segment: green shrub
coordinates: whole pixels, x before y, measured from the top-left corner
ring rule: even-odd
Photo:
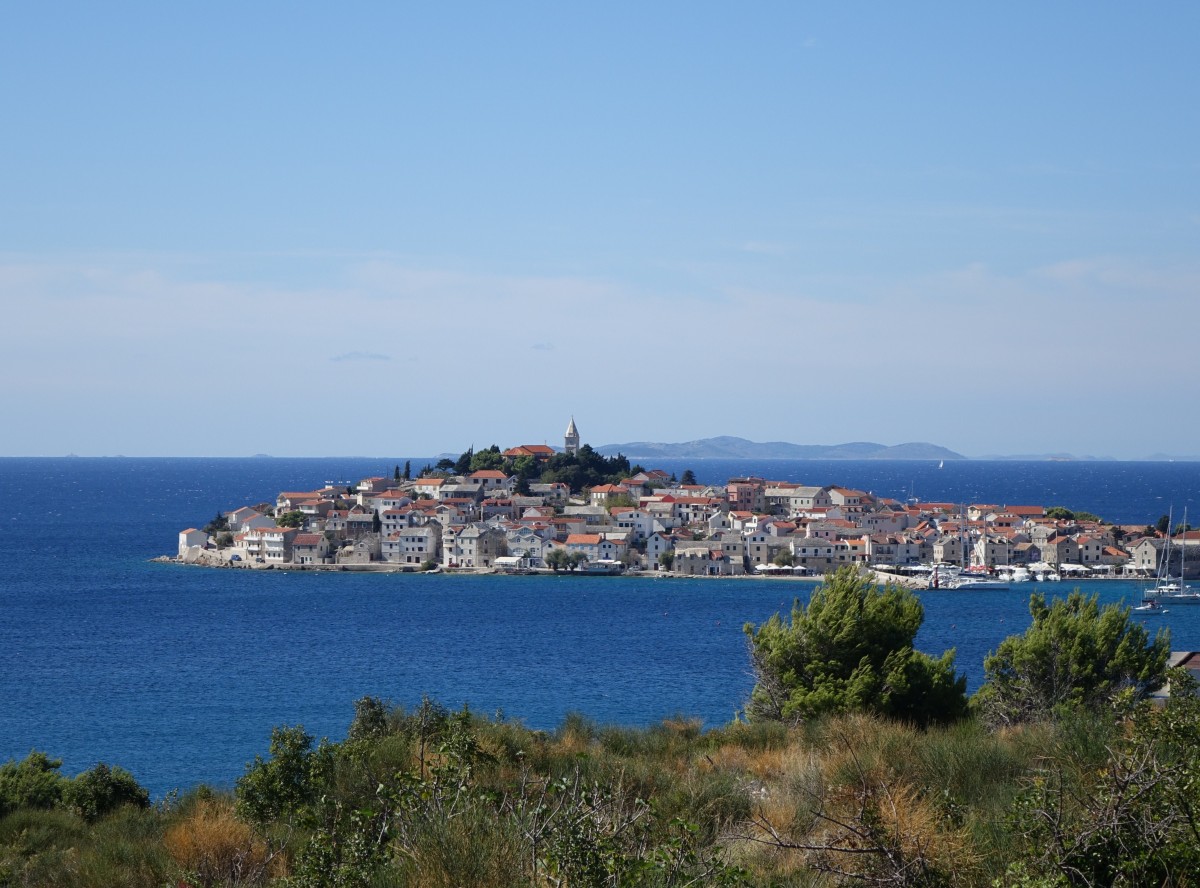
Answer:
[[[45,753],[35,750],[19,763],[11,760],[0,766],[0,816],[22,808],[44,809],[53,807],[61,801],[63,790],[68,781],[59,771],[62,764],[61,760],[51,760]]]
[[[80,774],[68,783],[63,790],[63,803],[67,808],[90,822],[127,805],[137,808],[148,808],[150,804],[148,791],[141,787],[131,774],[118,766],[111,767],[101,762],[91,769]]]

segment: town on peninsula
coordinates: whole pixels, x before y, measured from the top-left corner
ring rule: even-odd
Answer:
[[[657,469],[643,469],[619,454],[607,458],[583,443],[573,417],[560,450],[543,444],[473,450],[414,471],[410,463],[387,474],[308,490],[279,492],[275,500],[222,511],[203,528],[188,528],[179,533],[177,554],[162,560],[213,567],[379,571],[649,573],[661,576],[821,576],[847,564],[868,567],[915,585],[938,585],[939,572],[922,566],[954,565],[966,575],[1005,580],[1154,576],[1164,570],[1187,574],[1200,568],[1200,558],[1186,558],[1187,548],[1200,545],[1200,532],[1159,527],[1112,525],[1095,516],[1046,505],[901,501],[835,485],[810,485],[752,477],[731,478],[723,485],[697,484],[689,471],[681,479]],[[942,573],[942,586],[956,586],[960,578]]]

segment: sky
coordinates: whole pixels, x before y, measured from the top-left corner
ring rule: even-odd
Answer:
[[[1200,3],[747,3],[82,3],[7,3],[0,21],[0,456],[431,455],[493,444],[558,443],[572,414],[586,442],[685,441],[718,435],[807,444],[933,442],[964,454],[1068,453],[1125,459],[1200,453],[1200,366],[1200,126],[1196,100]]]

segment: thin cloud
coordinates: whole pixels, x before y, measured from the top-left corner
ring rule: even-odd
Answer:
[[[531,345],[531,349],[539,351],[553,351],[555,346],[551,343],[539,342]]]
[[[740,245],[743,252],[760,255],[777,256],[782,256],[793,252],[793,248],[786,244],[771,242],[750,241]]]
[[[356,361],[391,361],[391,356],[377,353],[355,351],[341,354],[331,357],[330,360],[335,362]]]

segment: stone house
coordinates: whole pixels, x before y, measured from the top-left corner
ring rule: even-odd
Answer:
[[[292,549],[292,562],[296,564],[323,564],[328,562],[331,547],[329,542],[323,534],[309,533],[299,533],[294,537]]]
[[[487,568],[492,566],[495,558],[508,555],[506,533],[498,528],[480,524],[469,525],[444,528],[442,534],[442,556],[443,564],[448,567],[471,568]]]
[[[714,547],[702,542],[681,543],[682,548],[677,548],[671,572],[687,576],[728,576],[741,575],[745,573],[742,563],[733,561],[718,547]]]
[[[424,525],[412,527],[404,527],[384,536],[381,546],[383,560],[392,563],[420,565],[428,561],[438,562],[440,555],[442,532],[441,526],[434,520]]]
[[[377,533],[368,533],[350,540],[338,550],[335,556],[336,564],[364,564],[381,560],[381,536]]]

